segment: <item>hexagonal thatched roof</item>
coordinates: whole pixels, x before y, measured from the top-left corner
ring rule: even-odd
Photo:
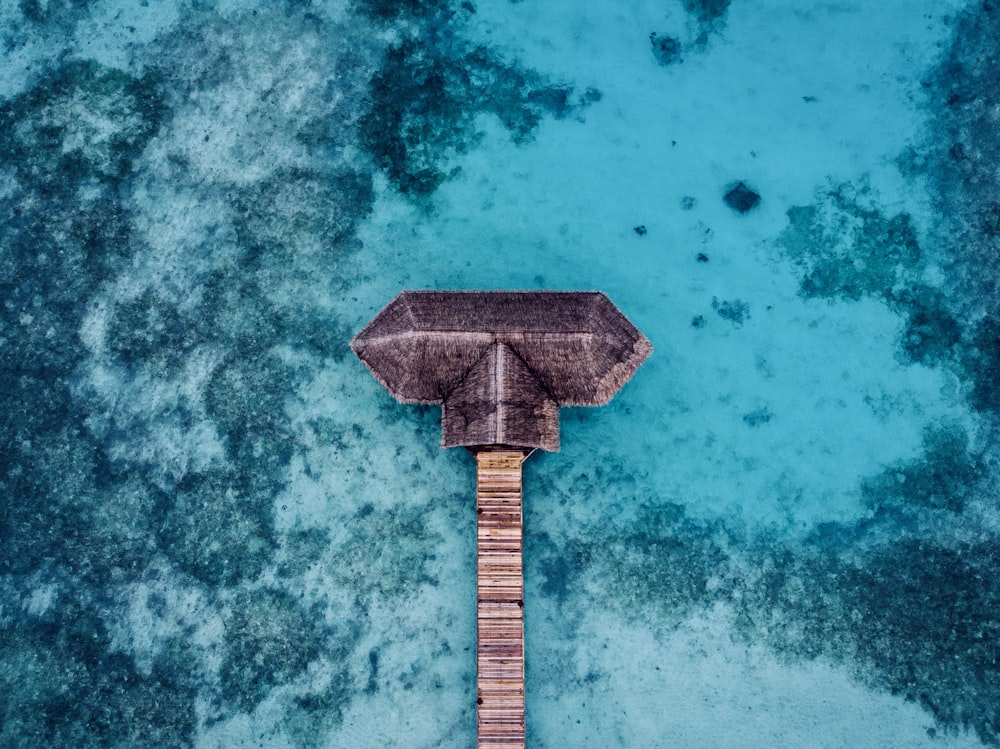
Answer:
[[[404,291],[389,303],[351,342],[351,347],[379,381],[399,400],[411,403],[442,403],[443,447],[499,444],[557,450],[559,444],[558,407],[605,404],[627,381],[652,350],[651,344],[601,292],[458,291]]]

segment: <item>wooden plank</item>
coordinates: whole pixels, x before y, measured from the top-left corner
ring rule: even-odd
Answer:
[[[479,749],[525,749],[523,617],[523,596],[521,466],[525,456],[524,452],[509,450],[485,450],[477,452],[477,727]]]

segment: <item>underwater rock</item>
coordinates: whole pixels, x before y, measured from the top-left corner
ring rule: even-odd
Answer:
[[[680,205],[681,209],[687,211],[692,209],[696,206],[697,202],[696,198],[692,196],[685,196],[680,200]]]
[[[754,428],[772,421],[773,415],[767,407],[764,406],[742,415],[742,419],[749,427]]]
[[[649,35],[653,54],[660,65],[666,66],[683,61],[681,57],[681,42],[677,39],[673,37],[665,35],[661,36],[657,32],[653,32]]]
[[[702,315],[697,315],[692,318],[691,322],[691,326],[697,329],[705,328],[706,323],[706,318]]]
[[[709,262],[709,258],[707,254],[699,252],[696,257],[696,261],[703,264]]]
[[[761,199],[760,194],[750,187],[744,181],[740,181],[733,184],[728,187],[723,199],[726,204],[735,211],[740,214],[745,214],[757,206]]]
[[[648,233],[645,225],[638,225],[633,228],[633,231],[639,236],[644,236]]]

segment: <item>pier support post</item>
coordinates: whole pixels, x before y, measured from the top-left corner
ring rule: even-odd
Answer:
[[[477,717],[478,749],[525,749],[523,577],[522,556],[522,479],[521,464],[531,451],[491,447],[474,450],[477,467]]]

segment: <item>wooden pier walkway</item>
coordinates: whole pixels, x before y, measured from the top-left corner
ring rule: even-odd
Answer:
[[[525,749],[524,657],[522,541],[522,496],[521,465],[528,452],[518,450],[484,449],[476,452],[477,468],[477,708],[478,749]]]

